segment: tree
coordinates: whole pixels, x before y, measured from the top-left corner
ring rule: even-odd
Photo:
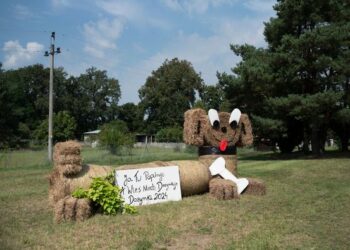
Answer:
[[[123,146],[125,146],[131,148],[134,142],[134,138],[133,136],[129,131],[127,127],[125,122],[116,120],[109,123],[103,125],[101,129],[101,131],[99,135],[99,140],[101,145],[107,147],[109,151],[113,154],[117,154]]]
[[[120,86],[118,80],[108,77],[106,71],[101,70],[91,67],[78,77],[74,77],[72,76],[58,84],[57,85],[56,93],[57,97],[55,110],[68,110],[76,120],[77,124],[77,129],[75,133],[76,137],[80,138],[83,133],[90,130],[94,130],[99,126],[107,122],[117,119],[117,114],[118,102],[121,95]]]
[[[159,130],[156,135],[156,138],[158,142],[181,142],[183,139],[183,129],[180,127],[168,127]]]
[[[304,140],[304,145],[308,146],[308,141],[311,140],[313,154],[320,154],[323,150],[324,141],[329,127],[334,120],[333,116],[341,108],[349,108],[348,96],[349,72],[347,65],[349,58],[350,25],[349,20],[349,3],[341,1],[280,0],[274,7],[277,15],[265,24],[265,37],[268,44],[268,49],[256,49],[250,46],[233,46],[232,50],[242,56],[242,62],[233,70],[238,76],[231,76],[231,80],[225,75],[221,75],[221,80],[226,88],[237,89],[249,89],[250,100],[246,98],[247,94],[239,95],[234,99],[243,101],[249,111],[258,116],[271,119],[281,124],[287,139],[291,144],[299,143],[294,139],[299,137]],[[259,55],[266,59],[260,60]],[[257,76],[256,80],[251,76]]]
[[[201,100],[203,104],[204,107],[203,108],[207,110],[211,109],[212,108],[218,110],[225,111],[221,109],[224,101],[224,94],[222,90],[219,85],[214,85],[216,86],[210,85],[203,85],[202,90],[200,94]]]
[[[66,141],[70,139],[74,139],[74,133],[76,129],[76,122],[74,118],[70,115],[68,111],[61,111],[56,114],[54,114],[53,118],[53,122],[55,126],[53,128],[53,139],[54,143],[60,142],[62,141]],[[44,119],[34,132],[33,135],[33,139],[34,139],[38,142],[40,142],[40,144],[45,143],[48,141],[48,119]]]
[[[143,128],[143,114],[141,108],[137,105],[133,103],[126,103],[124,104],[119,106],[118,109],[118,119],[125,122],[126,123],[129,130],[129,131],[134,132],[139,132],[144,129]]]
[[[176,126],[183,126],[183,113],[194,105],[196,98],[196,92],[201,92],[203,81],[198,73],[196,73],[190,62],[175,58],[170,61],[167,60],[147,78],[146,83],[139,89],[140,105],[144,111],[147,126],[146,131],[151,133],[155,133],[162,128]]]

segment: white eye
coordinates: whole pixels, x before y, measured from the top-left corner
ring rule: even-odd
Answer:
[[[212,127],[217,128],[219,127],[220,123],[218,112],[214,109],[210,109],[208,112],[208,115],[210,123]]]
[[[236,128],[239,122],[241,115],[241,111],[237,108],[233,110],[230,116],[229,123],[232,128]]]

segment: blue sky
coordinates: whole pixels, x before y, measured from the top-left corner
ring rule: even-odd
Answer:
[[[49,48],[51,31],[56,31],[56,47],[61,47],[62,53],[55,57],[55,66],[62,66],[69,74],[77,76],[91,66],[95,66],[99,69],[107,70],[109,76],[119,79],[122,92],[121,104],[128,102],[139,102],[138,90],[145,82],[147,77],[167,59],[177,58],[189,60],[208,85],[217,83],[216,72],[228,72],[240,60],[230,51],[229,44],[242,44],[246,43],[261,47],[266,46],[263,35],[264,23],[275,14],[272,8],[276,0],[88,0],[24,0],[20,1],[12,0],[1,0],[0,5],[0,61],[5,69],[12,69],[36,63],[49,67],[49,59],[43,56],[45,50]]]

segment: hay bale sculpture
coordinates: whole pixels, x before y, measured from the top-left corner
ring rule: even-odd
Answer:
[[[192,109],[185,112],[183,140],[186,144],[198,146],[199,161],[188,160],[174,161],[159,161],[141,164],[118,166],[120,170],[158,167],[179,165],[180,183],[182,196],[187,196],[209,192],[211,196],[217,199],[226,200],[238,198],[242,194],[264,195],[266,191],[265,185],[261,180],[250,178],[236,178],[237,172],[237,160],[236,147],[251,145],[253,141],[252,128],[248,116],[235,109],[231,114],[226,112],[218,112],[212,108],[207,114],[203,109]],[[108,175],[113,169],[107,166],[82,165],[80,153],[80,146],[77,142],[70,141],[56,144],[54,154],[54,169],[50,177],[50,188],[49,192],[50,202],[54,208],[56,221],[69,220],[84,220],[92,214],[91,204],[88,200],[73,198],[70,194],[79,187],[86,188],[90,185],[92,177],[99,177]]]

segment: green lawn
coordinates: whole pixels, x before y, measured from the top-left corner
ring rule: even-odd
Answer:
[[[239,176],[262,178],[267,183],[268,194],[262,197],[250,196],[242,196],[240,200],[218,201],[210,198],[207,194],[186,198],[181,201],[141,207],[137,215],[124,215],[112,216],[96,215],[83,223],[69,223],[55,224],[47,201],[48,183],[46,178],[52,167],[46,162],[46,151],[30,151],[0,152],[0,249],[21,249],[25,248],[46,249],[182,249],[350,249],[350,160],[349,155],[330,153],[319,159],[307,158],[298,154],[286,157],[271,153],[259,153],[248,150],[239,150]],[[123,156],[111,156],[105,151],[88,149],[84,148],[83,153],[84,162],[90,163],[115,165],[156,160],[195,159],[196,155],[190,150],[184,152],[171,150],[147,149],[139,149]]]

